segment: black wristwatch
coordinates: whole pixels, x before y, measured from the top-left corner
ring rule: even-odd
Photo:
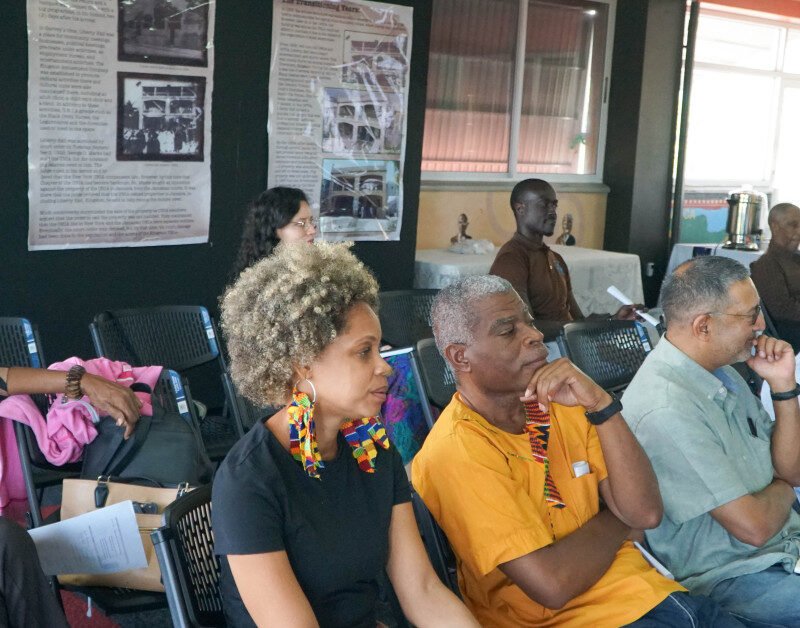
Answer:
[[[771,399],[774,401],[783,401],[792,399],[800,396],[800,384],[796,383],[795,388],[792,390],[784,392],[774,393],[771,392]]]
[[[612,399],[611,403],[603,409],[593,412],[585,412],[588,421],[595,426],[600,425],[616,414],[622,411],[623,406],[620,400],[613,393],[609,393]]]

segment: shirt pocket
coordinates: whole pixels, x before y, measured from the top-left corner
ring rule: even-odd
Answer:
[[[771,455],[771,441],[765,437],[747,435],[746,440],[747,444],[743,456],[743,483],[752,492],[761,490],[773,480],[774,472]]]
[[[599,510],[599,493],[598,474],[594,472],[590,472],[579,477],[570,479],[569,483],[570,497],[567,508],[574,507],[580,517],[579,525],[582,525],[596,514]]]

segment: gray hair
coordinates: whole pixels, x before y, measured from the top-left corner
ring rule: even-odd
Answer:
[[[701,256],[680,264],[673,273],[664,280],[661,291],[661,303],[667,323],[692,320],[698,314],[722,309],[728,304],[730,285],[749,278],[749,273],[746,267],[732,259],[720,256]]]
[[[496,294],[504,294],[514,290],[512,286],[506,279],[492,275],[477,275],[466,277],[441,290],[436,297],[432,306],[431,319],[435,343],[443,358],[445,348],[453,343],[468,344],[474,342],[474,329],[477,319],[473,305],[474,301]]]

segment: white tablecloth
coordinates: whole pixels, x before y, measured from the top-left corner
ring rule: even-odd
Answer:
[[[619,303],[605,291],[609,286],[614,285],[638,304],[644,301],[639,256],[579,247],[552,245],[552,249],[563,257],[570,271],[574,295],[584,314],[614,312],[620,307]],[[416,251],[414,286],[418,288],[442,288],[455,282],[461,277],[488,273],[496,253],[480,255],[463,255],[450,252],[444,249],[428,249]]]
[[[763,255],[763,251],[752,251],[722,248],[720,244],[675,244],[670,256],[667,271],[667,275],[671,274],[678,265],[692,258],[695,247],[706,248],[710,249],[712,255],[728,257],[737,260],[749,269],[749,265]]]

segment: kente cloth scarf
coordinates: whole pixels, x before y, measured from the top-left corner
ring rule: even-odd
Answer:
[[[530,402],[524,404],[525,408],[526,421],[525,430],[528,434],[534,459],[543,464],[545,472],[544,497],[549,507],[558,508],[564,508],[565,504],[554,482],[549,469],[549,459],[547,453],[551,422],[551,418],[548,412],[542,411],[537,403]]]
[[[305,393],[294,389],[292,402],[287,409],[290,425],[290,452],[295,459],[302,464],[307,474],[313,478],[320,479],[319,470],[325,467],[321,458],[316,441],[313,417],[313,405]],[[390,443],[384,427],[375,416],[346,421],[341,427],[341,431],[352,450],[352,455],[356,459],[361,470],[368,473],[375,473],[376,444],[385,449],[389,449]]]

